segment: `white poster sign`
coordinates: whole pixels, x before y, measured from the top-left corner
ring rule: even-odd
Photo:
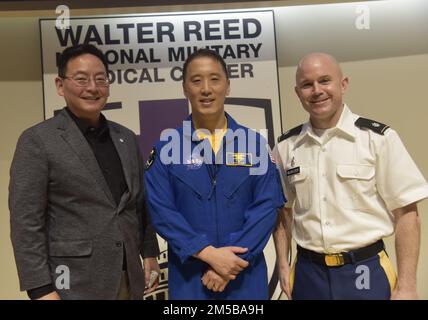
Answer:
[[[68,28],[56,28],[55,19],[40,19],[45,118],[49,118],[66,105],[63,98],[57,95],[54,83],[57,73],[57,57],[67,47],[83,43],[89,43],[95,45],[105,53],[109,64],[109,77],[111,81],[109,102],[103,112],[108,119],[118,122],[133,130],[139,136],[143,157],[147,157],[153,145],[159,138],[160,132],[166,128],[177,127],[190,112],[190,107],[182,92],[182,66],[189,54],[201,47],[217,51],[226,61],[231,82],[231,92],[226,101],[226,111],[241,124],[254,129],[267,129],[267,137],[272,147],[275,137],[281,135],[281,119],[273,10],[251,10],[249,11],[218,11],[185,13],[81,17],[71,18]],[[272,278],[275,257],[272,240],[266,249],[270,277]],[[167,275],[163,274],[162,284],[153,298],[165,298],[167,287]],[[276,277],[271,284],[271,297],[279,296]],[[162,255],[166,264],[166,254]]]

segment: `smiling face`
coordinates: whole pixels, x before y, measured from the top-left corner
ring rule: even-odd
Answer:
[[[300,61],[296,74],[296,85],[295,90],[304,108],[310,115],[310,119],[313,126],[320,129],[333,128],[337,123],[343,109],[343,96],[348,84],[348,78],[343,77],[340,67],[333,57],[326,54],[317,53],[311,54],[305,57]]]
[[[189,99],[192,109],[192,114],[201,119],[205,118],[218,117],[224,115],[224,102],[230,91],[230,82],[226,75],[220,62],[211,57],[201,56],[194,59],[188,64],[183,84],[183,91],[185,96]]]
[[[94,80],[98,77],[107,77],[107,72],[101,60],[97,57],[91,54],[83,54],[69,60],[66,66],[65,78],[56,77],[56,83],[57,93],[64,98],[69,108],[77,117],[89,120],[91,122],[97,122],[101,111],[104,107],[107,101],[109,94],[109,86],[97,86]],[[89,78],[90,80],[87,86],[79,86],[74,79],[79,79],[82,78]]]

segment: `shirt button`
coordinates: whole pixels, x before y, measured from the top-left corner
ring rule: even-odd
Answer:
[[[116,247],[122,247],[122,242],[118,241],[116,243]]]
[[[322,147],[324,148],[321,148],[321,151],[324,152],[326,151],[326,148]]]
[[[329,226],[330,224],[330,222],[328,220],[326,223],[325,221],[325,226]]]
[[[323,201],[326,201],[327,199],[324,195],[322,198]]]

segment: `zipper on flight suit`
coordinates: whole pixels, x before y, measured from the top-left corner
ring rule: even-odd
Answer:
[[[210,192],[208,196],[208,199],[211,199],[215,191],[216,187],[216,178],[217,170],[216,165],[207,165],[208,172],[211,180],[211,188]]]
[[[215,214],[216,232],[216,236],[217,244],[218,246],[220,242],[219,239],[219,230],[218,215],[217,198],[215,192],[216,194],[216,177],[218,169],[218,165],[214,164],[209,164],[211,165],[207,165],[208,172],[211,179],[212,184],[210,193],[208,197],[209,201],[213,197],[214,197],[213,202],[214,200],[215,208]]]

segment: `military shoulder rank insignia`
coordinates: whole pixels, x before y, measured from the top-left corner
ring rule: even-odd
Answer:
[[[250,153],[239,153],[227,152],[226,155],[226,166],[246,166],[248,167],[253,166],[252,159],[252,154]]]
[[[156,155],[156,150],[157,149],[153,148],[150,153],[148,160],[146,162],[145,166],[145,170],[149,169],[153,163],[155,159]]]
[[[389,128],[391,128],[389,126],[379,122],[369,119],[360,117],[355,121],[355,125],[360,128],[370,129],[371,130],[379,134],[384,135],[384,132]]]
[[[303,127],[303,124],[300,125],[289,130],[284,133],[280,136],[279,136],[277,140],[278,142],[279,143],[284,140],[292,136],[297,135],[300,133]]]

